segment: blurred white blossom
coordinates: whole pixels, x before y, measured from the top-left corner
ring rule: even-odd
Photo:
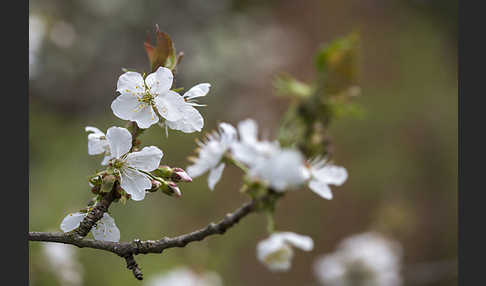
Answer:
[[[290,232],[276,232],[266,239],[259,242],[257,246],[257,256],[258,260],[268,267],[271,271],[286,271],[290,269],[293,256],[293,247],[299,248],[305,251],[311,251],[313,248],[313,241],[310,237]]]
[[[398,242],[390,240],[376,233],[370,232],[349,237],[342,241],[334,253],[324,255],[315,261],[314,266],[314,272],[319,281],[324,285],[335,286],[398,286],[402,285],[402,280],[400,272],[401,267],[402,251],[401,246]]]
[[[221,162],[225,153],[236,140],[236,129],[228,123],[220,123],[218,130],[220,132],[215,132],[208,134],[206,140],[202,142],[198,141],[199,149],[199,156],[195,160],[194,164],[185,168],[190,177],[197,177],[210,170],[208,181],[209,189],[213,190],[215,185],[220,179],[226,163]]]
[[[281,148],[277,141],[258,140],[258,130],[257,123],[251,119],[247,119],[242,121],[238,124],[239,140],[234,141],[231,147],[232,155],[234,159],[248,166],[249,170],[248,175],[256,180],[260,180],[266,183],[276,191],[281,192],[296,188],[307,183],[311,190],[326,199],[332,199],[332,194],[329,185],[333,185],[340,186],[345,182],[348,176],[347,172],[345,168],[333,165],[324,160],[315,159],[311,162],[307,162],[302,154],[299,150],[291,148]]]
[[[223,284],[221,277],[215,272],[209,272],[197,273],[186,267],[178,267],[164,274],[159,275],[148,279],[144,285],[147,286],[222,286]]]
[[[91,232],[96,240],[108,241],[117,242],[120,240],[120,231],[116,225],[114,220],[108,213],[104,213],[102,217],[91,230]],[[68,232],[78,228],[81,222],[87,215],[87,213],[76,212],[78,213],[71,213],[66,216],[61,223],[60,227],[63,232]]]
[[[60,243],[41,243],[42,249],[44,254],[47,259],[47,263],[53,273],[59,281],[62,286],[74,286],[83,285],[83,267],[79,262],[76,254],[76,250],[74,246]]]

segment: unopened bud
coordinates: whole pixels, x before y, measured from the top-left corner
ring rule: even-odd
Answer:
[[[152,188],[148,190],[151,192],[154,192],[158,190],[161,187],[162,183],[156,180],[152,180],[151,182],[152,184]]]
[[[153,172],[156,176],[164,178],[168,178],[172,176],[173,171],[171,167],[163,165],[164,166],[160,166],[155,170]]]
[[[181,197],[182,195],[182,194],[176,183],[172,182],[169,182],[168,187],[169,185],[169,189],[173,191],[173,192],[177,197]]]
[[[192,178],[181,168],[173,168],[173,172],[172,179],[176,182],[182,181],[183,182],[192,182]]]

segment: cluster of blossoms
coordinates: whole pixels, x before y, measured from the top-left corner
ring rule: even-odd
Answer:
[[[277,141],[258,140],[258,127],[256,122],[250,118],[238,123],[237,129],[228,123],[220,123],[218,130],[206,136],[206,140],[198,142],[199,148],[198,157],[193,159],[194,163],[186,168],[188,173],[191,177],[197,177],[209,171],[208,182],[209,187],[212,191],[215,185],[220,179],[225,166],[225,161],[233,162],[245,170],[250,181],[260,183],[278,193],[282,193],[288,190],[294,190],[306,185],[314,192],[324,199],[332,199],[331,185],[340,186],[345,182],[348,176],[346,169],[329,163],[322,159],[315,159],[307,161],[299,150],[292,148],[282,148]],[[276,232],[266,239],[260,242],[257,247],[257,258],[273,271],[285,271],[290,268],[293,255],[292,246],[307,251],[313,250],[313,240],[309,237],[290,232]]]
[[[402,278],[400,274],[401,268],[402,249],[399,243],[388,239],[377,233],[371,232],[351,236],[345,239],[339,244],[337,250],[330,254],[323,255],[316,260],[314,264],[314,272],[319,281],[324,285],[336,286],[345,285],[354,285],[354,281],[359,281],[361,285],[386,286],[398,286],[402,285]]]
[[[95,155],[103,154],[102,166],[107,166],[106,170],[97,174],[90,179],[90,186],[94,188],[98,184],[98,191],[107,183],[109,192],[114,186],[115,181],[119,182],[121,192],[134,201],[144,200],[147,191],[155,191],[159,189],[170,195],[182,196],[177,182],[189,182],[193,180],[182,168],[174,168],[159,165],[164,154],[157,146],[151,146],[145,147],[138,151],[133,144],[134,138],[128,129],[114,126],[109,128],[106,134],[96,127],[88,126],[84,129],[88,134],[88,155]],[[193,101],[197,98],[204,96],[209,92],[210,84],[204,83],[196,85],[182,95],[171,89],[173,82],[173,75],[170,69],[160,66],[155,72],[144,77],[139,73],[130,71],[123,74],[119,77],[116,91],[121,94],[113,101],[111,107],[114,114],[121,119],[133,121],[141,129],[146,129],[164,119],[166,133],[168,128],[188,133],[200,131],[204,124],[203,118],[194,106],[203,106]],[[120,232],[113,219],[107,212],[103,216],[90,231],[96,240],[112,241],[117,242],[120,238]],[[78,228],[90,209],[68,214],[63,220],[60,227],[64,232],[70,232]]]
[[[208,181],[209,189],[213,190],[220,179],[227,163],[240,167],[245,173],[247,187],[253,184],[273,193],[283,193],[289,190],[295,190],[305,186],[321,197],[330,200],[333,196],[329,185],[340,186],[345,182],[348,176],[346,169],[332,164],[321,158],[306,159],[299,149],[280,146],[278,141],[259,140],[257,123],[250,119],[239,122],[237,128],[227,123],[220,123],[218,129],[199,142],[198,157],[193,159],[193,164],[187,167],[187,174],[183,169],[160,165],[164,153],[157,146],[149,146],[139,149],[139,143],[136,139],[140,132],[156,124],[165,128],[166,135],[170,129],[188,133],[201,131],[204,125],[204,119],[195,107],[202,106],[194,100],[207,95],[211,86],[207,83],[201,83],[191,88],[181,96],[177,91],[181,89],[172,89],[174,78],[171,69],[161,66],[147,76],[131,71],[126,72],[119,77],[116,90],[119,94],[111,104],[111,108],[115,116],[131,122],[132,132],[125,128],[112,126],[105,133],[95,127],[89,126],[84,129],[88,134],[88,155],[104,155],[101,165],[107,168],[91,177],[89,182],[99,201],[103,193],[115,191],[121,199],[139,201],[144,199],[147,192],[154,192],[158,190],[170,195],[182,196],[177,182],[190,182],[193,178],[209,172]],[[312,238],[291,232],[276,232],[272,231],[271,235],[257,245],[257,258],[272,271],[284,271],[290,268],[293,255],[293,247],[308,251],[312,250],[314,245]],[[107,212],[90,230],[96,240],[119,242],[120,232],[113,219]],[[75,231],[89,214],[91,207],[82,211],[68,214],[61,223],[61,229],[65,232]],[[167,282],[160,282],[156,285],[173,285]],[[190,281],[198,281],[195,277],[188,275]],[[171,281],[170,276],[161,280]]]

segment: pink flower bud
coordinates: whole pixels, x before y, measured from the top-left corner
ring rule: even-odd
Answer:
[[[181,168],[173,168],[173,176],[175,181],[192,182],[192,178]]]

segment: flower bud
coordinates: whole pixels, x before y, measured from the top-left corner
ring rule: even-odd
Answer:
[[[157,168],[157,169],[152,172],[153,173],[157,176],[164,178],[170,178],[172,175],[173,171],[171,167],[163,165],[162,165]]]
[[[182,194],[176,183],[172,182],[171,183],[170,181],[168,185],[170,190],[172,190],[177,197],[181,197],[182,195]]]
[[[183,182],[192,182],[192,178],[181,168],[176,168],[178,167],[174,168],[173,169],[173,173],[171,178],[176,182],[182,181]]]
[[[153,180],[151,181],[152,185],[152,188],[148,190],[151,192],[154,192],[158,190],[162,185],[163,184],[159,181],[157,180]]]

